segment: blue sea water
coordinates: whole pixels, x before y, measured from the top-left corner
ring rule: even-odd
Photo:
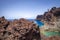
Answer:
[[[38,20],[33,21],[40,27],[41,27],[45,24],[44,23]]]

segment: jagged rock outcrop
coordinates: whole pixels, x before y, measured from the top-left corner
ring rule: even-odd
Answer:
[[[40,36],[39,29],[35,23],[34,25],[34,22],[27,20],[23,18],[19,19],[14,19],[16,20],[10,21],[6,20],[4,17],[0,17],[0,40],[40,40]]]
[[[35,19],[42,21],[44,23],[43,27],[40,28],[40,30],[42,33],[41,35],[45,33],[48,34],[49,32],[56,32],[56,34],[55,35],[53,34],[54,36],[51,36],[51,37],[45,38],[46,40],[53,40],[53,39],[56,40],[58,38],[58,40],[60,40],[60,38],[59,38],[60,36],[58,35],[60,33],[60,7],[59,8],[53,7],[53,8],[51,8],[50,10],[48,10],[49,11],[44,13],[44,15],[41,16],[37,16],[37,18]],[[48,33],[46,33],[47,31]],[[44,36],[42,38],[44,38]],[[56,36],[59,36],[59,37]],[[46,35],[45,36],[46,37]],[[55,36],[55,38],[54,37]],[[57,33],[58,33],[58,34]],[[56,39],[55,39],[56,38]]]
[[[60,15],[60,7],[58,8],[54,7],[49,10],[47,11],[49,12],[46,12],[42,15],[38,15],[36,19],[42,21],[50,21],[48,22],[53,21],[54,21],[57,16],[57,19]]]
[[[3,39],[4,32],[8,26],[9,24],[9,22],[5,19],[4,15],[3,17],[0,17],[0,39]]]

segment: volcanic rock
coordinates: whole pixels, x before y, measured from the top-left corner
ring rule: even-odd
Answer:
[[[44,15],[41,16],[41,15],[40,16],[39,15],[37,16],[36,20],[39,20],[42,21],[44,24],[40,29],[41,32],[46,32],[47,30],[48,32],[57,32],[58,33],[60,32],[60,7],[59,8],[53,7],[53,8],[51,8],[50,10],[48,10],[49,11],[44,13]],[[43,33],[41,33],[41,36],[43,36],[42,38],[45,40],[60,40],[60,36],[57,34],[55,36],[48,37],[46,38],[46,35],[43,34]],[[43,36],[44,35],[44,36]]]
[[[19,19],[16,19],[12,21],[7,21],[9,20],[5,19],[4,15],[3,17],[0,17],[0,40],[40,40],[40,36],[39,29],[35,23],[34,25],[34,22],[28,20],[23,18]]]
[[[49,21],[47,22],[54,21],[55,21],[55,18],[59,18],[60,16],[60,7],[58,8],[54,7],[49,10],[47,11],[49,12],[45,12],[44,15],[38,15],[36,19],[42,21],[47,21],[45,22]]]

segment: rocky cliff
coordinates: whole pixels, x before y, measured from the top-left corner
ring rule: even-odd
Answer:
[[[58,8],[54,7],[52,8],[46,12],[42,15],[38,15],[36,19],[42,21],[50,22],[55,21],[55,18],[59,18],[60,14],[60,7]]]
[[[43,35],[44,33],[48,34],[48,33],[46,33],[46,30],[47,32],[56,32],[56,34],[55,35],[53,34],[54,36],[51,37],[51,39],[49,39],[50,37],[45,40],[53,40],[54,39],[54,40],[57,40],[56,38],[58,38],[58,40],[60,40],[57,36],[59,36],[59,35],[56,35],[58,33],[60,34],[60,7],[59,8],[56,8],[56,7],[51,8],[51,9],[46,12],[43,15],[38,15],[36,19],[42,21],[44,23],[44,26],[43,27],[42,26],[40,30],[42,32]],[[53,37],[55,36],[56,38]]]

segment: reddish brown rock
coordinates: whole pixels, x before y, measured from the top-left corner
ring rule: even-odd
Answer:
[[[60,7],[58,8],[54,7],[52,8],[46,12],[42,15],[38,15],[36,19],[37,20],[39,20],[43,22],[44,24],[43,28],[42,26],[40,30],[42,32],[43,32],[47,31],[50,32],[50,31],[54,32],[58,31],[56,32],[60,32]],[[47,40],[60,40],[60,37],[55,35],[56,36],[48,37],[46,39],[46,35],[42,35],[44,34],[42,33],[41,36],[42,39]],[[48,34],[48,33],[47,32],[47,34]]]
[[[60,37],[58,36],[52,36],[54,37],[50,37],[43,40],[60,40]]]
[[[35,40],[40,40],[39,29],[36,24],[35,24],[31,21],[27,20],[23,18],[16,20],[18,19],[12,20],[14,21],[9,21],[7,20],[3,17],[1,17],[0,20],[0,40],[32,40],[37,39]]]
[[[60,7],[58,8],[54,7],[52,8],[46,12],[42,15],[38,15],[36,19],[42,21],[46,21],[51,22],[49,21],[54,21],[55,16],[56,17],[59,17],[60,15]]]

